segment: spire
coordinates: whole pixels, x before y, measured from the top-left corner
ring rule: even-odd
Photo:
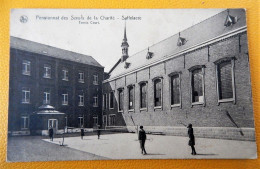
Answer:
[[[123,41],[127,41],[126,30],[126,20],[125,23],[124,33],[124,37]]]
[[[126,21],[125,23],[124,32],[124,37],[121,45],[122,51],[121,63],[122,62],[124,62],[128,57],[128,49],[129,45],[127,41],[126,28]]]

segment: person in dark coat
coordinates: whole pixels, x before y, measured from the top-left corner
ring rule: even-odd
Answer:
[[[50,142],[51,141],[53,141],[53,130],[52,126],[50,126],[49,131]]]
[[[81,139],[83,139],[84,135],[84,129],[82,125],[81,130]]]
[[[97,128],[97,133],[98,139],[100,139],[101,131],[99,124]]]
[[[193,132],[192,124],[190,124],[187,126],[188,130],[189,141],[188,145],[191,146],[192,152],[192,153],[190,154],[195,155],[197,154],[194,146],[195,144],[195,138]]]
[[[146,155],[147,154],[145,148],[146,134],[146,133],[143,128],[143,126],[140,126],[140,130],[139,133],[138,137],[139,135],[138,139],[140,143],[141,151],[142,154]]]

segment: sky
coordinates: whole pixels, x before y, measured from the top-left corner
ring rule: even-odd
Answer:
[[[121,57],[121,45],[123,37],[125,24],[129,48],[129,56],[130,56],[177,33],[210,17],[226,9],[11,9],[10,35],[37,42],[51,46],[91,56],[98,61],[101,65],[105,67],[105,72],[109,71]]]

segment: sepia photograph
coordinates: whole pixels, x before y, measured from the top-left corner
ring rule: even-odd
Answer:
[[[11,9],[10,14],[10,62],[8,119],[7,162],[14,162],[90,160],[158,159],[257,159],[257,153],[251,83],[247,30],[246,9],[232,9]]]

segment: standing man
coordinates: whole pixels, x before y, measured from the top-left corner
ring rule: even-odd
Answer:
[[[51,125],[49,128],[49,133],[50,141],[53,141],[53,129]]]
[[[84,133],[84,129],[82,124],[81,129],[81,138],[83,141]]]
[[[100,139],[101,130],[100,129],[100,125],[97,126],[97,131],[98,139]]]
[[[192,124],[190,124],[187,126],[188,130],[189,141],[188,145],[191,146],[192,152],[191,154],[194,155],[196,155],[196,151],[194,146],[195,144],[195,138],[193,132]]]
[[[143,130],[143,126],[140,126],[140,128],[138,140],[139,140],[141,149],[141,153],[145,155],[147,154],[145,148],[146,134],[147,133]]]

